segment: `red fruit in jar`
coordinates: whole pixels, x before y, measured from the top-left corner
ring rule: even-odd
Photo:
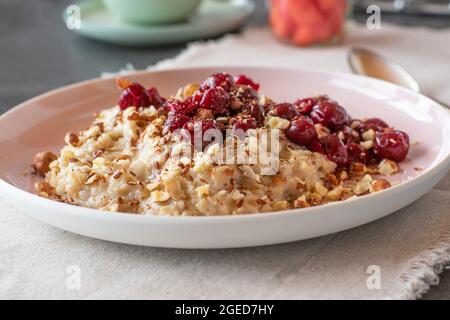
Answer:
[[[280,103],[274,105],[269,113],[272,115],[274,115],[285,119],[290,120],[299,115],[299,113],[297,110],[295,105],[290,103]]]
[[[317,103],[317,99],[313,98],[304,98],[306,99],[301,99],[297,100],[294,104],[299,108],[297,108],[300,113],[304,115],[309,115],[311,112],[313,108]]]
[[[228,92],[232,90],[234,88],[235,84],[234,79],[230,74],[226,73],[216,73],[207,78],[201,85],[200,88],[201,92],[211,88],[215,88],[220,87],[226,91]]]
[[[373,149],[375,155],[380,159],[388,159],[394,161],[399,162],[405,159],[408,153],[409,149],[409,138],[406,133],[399,131],[394,131],[392,132],[376,132],[375,139]]]
[[[312,124],[308,122],[308,120],[302,117],[298,117],[292,121],[289,127],[285,131],[287,137],[292,141],[298,145],[303,146],[308,146],[313,142],[317,140],[318,136],[315,128]]]
[[[200,99],[199,107],[201,108],[208,109],[212,111],[214,115],[224,115],[228,114],[230,109],[231,103],[230,95],[224,89],[220,87],[215,88],[207,89],[203,94],[201,101]]]
[[[349,163],[356,162],[360,162],[366,164],[368,163],[370,159],[370,155],[368,151],[361,147],[361,145],[357,143],[349,143],[347,147],[348,157],[348,159]]]
[[[165,101],[165,99],[161,97],[158,91],[155,87],[152,87],[147,90],[147,94],[149,98],[149,101],[150,105],[157,107],[161,106]]]
[[[254,82],[253,80],[248,77],[244,75],[239,75],[234,77],[234,80],[237,85],[244,85],[249,86],[255,90],[258,91],[260,87],[259,83]]]
[[[347,150],[344,145],[341,141],[336,134],[331,134],[320,138],[320,143],[321,143],[326,155],[328,156],[329,160],[335,162],[339,166],[345,166],[348,162],[348,154]]]
[[[139,107],[148,107],[150,104],[150,100],[148,95],[144,87],[139,84],[135,83],[131,83],[123,90],[119,98],[119,105],[121,110],[124,110],[128,108],[133,106],[138,108]]]
[[[215,140],[211,137],[223,138],[222,133],[218,124],[215,120],[206,119],[204,120],[190,120],[184,124],[182,134],[185,139],[190,141],[193,146],[198,147],[205,147],[205,144],[209,143]]]
[[[334,101],[327,99],[318,101],[318,104],[314,106],[309,116],[313,121],[315,123],[319,123],[329,128],[335,128],[348,123],[349,118],[344,108],[340,106]]]
[[[347,2],[344,0],[271,0],[270,23],[275,34],[279,37],[295,44],[304,46],[329,41],[341,32],[345,19]]]
[[[368,131],[366,130],[372,129],[377,132],[378,131],[383,131],[384,128],[388,128],[389,127],[387,123],[382,120],[378,118],[371,118],[362,122],[360,129],[361,132]]]
[[[245,118],[236,120],[232,125],[233,133],[234,134],[235,134],[240,131],[245,133],[247,130],[252,129],[256,129],[257,127],[257,121],[253,118]]]
[[[178,100],[171,100],[167,101],[164,103],[164,107],[170,112],[178,114],[188,115],[190,116],[194,114],[196,109],[197,109],[197,105],[196,104],[192,102],[192,100],[188,98],[184,101]]]
[[[165,125],[169,130],[170,132],[174,132],[175,130],[180,129],[189,121],[192,119],[190,117],[183,114],[175,113],[170,111],[167,119],[165,123]]]

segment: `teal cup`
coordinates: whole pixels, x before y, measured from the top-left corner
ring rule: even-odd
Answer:
[[[125,22],[135,24],[165,24],[181,22],[189,17],[196,9],[202,0],[103,0],[105,7],[117,18]]]

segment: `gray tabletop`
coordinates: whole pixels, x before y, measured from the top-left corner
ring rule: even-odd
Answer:
[[[21,102],[46,91],[71,83],[97,77],[102,71],[115,71],[124,67],[126,62],[130,62],[137,68],[143,68],[165,58],[172,57],[185,48],[186,44],[175,45],[170,47],[150,48],[128,48],[118,47],[93,41],[79,37],[67,30],[62,21],[62,12],[66,6],[74,2],[65,0],[1,0],[0,7],[0,114],[4,112]],[[383,15],[383,20],[407,25],[422,25],[439,28],[450,27],[450,17],[424,17],[420,16],[404,17]],[[434,288],[427,294],[426,299],[450,299],[450,271],[443,274],[440,285]],[[263,0],[255,0],[257,4],[257,9],[249,24],[256,25],[266,24],[266,14]],[[364,15],[355,15],[355,20],[364,21]]]

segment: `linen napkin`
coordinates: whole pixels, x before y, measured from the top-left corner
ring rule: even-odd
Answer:
[[[314,239],[278,245],[252,248],[212,250],[189,250],[150,248],[119,244],[92,239],[58,230],[31,219],[5,202],[0,200],[0,298],[62,298],[107,299],[111,298],[162,299],[416,299],[439,281],[438,275],[450,261],[450,173],[431,191],[409,206],[385,218],[354,229]],[[427,93],[450,103],[448,63],[450,52],[450,31],[397,27],[384,24],[381,30],[369,30],[359,25],[350,25],[343,44],[331,47],[298,48],[276,41],[267,28],[249,29],[241,35],[232,35],[216,41],[194,43],[178,56],[149,67],[158,69],[206,65],[251,65],[317,69],[347,72],[346,55],[349,46],[360,45],[374,49],[393,59],[401,62],[418,80]],[[132,72],[134,68],[130,65],[120,73]]]

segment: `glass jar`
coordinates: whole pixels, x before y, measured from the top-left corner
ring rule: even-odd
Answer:
[[[329,44],[338,41],[341,37],[346,17],[347,9],[347,0],[270,0],[270,13],[269,18],[272,29],[276,36],[283,40],[299,46],[307,46],[321,44]]]

